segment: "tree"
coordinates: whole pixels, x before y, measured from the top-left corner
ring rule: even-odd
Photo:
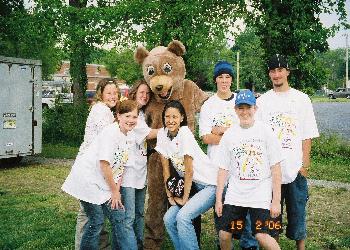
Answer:
[[[142,74],[142,70],[138,64],[133,59],[134,55],[134,51],[130,49],[126,49],[122,51],[118,52],[116,49],[112,49],[103,57],[99,60],[104,64],[105,64],[107,69],[114,78],[125,80],[128,85],[132,85],[136,80],[143,78]]]
[[[256,28],[258,37],[260,35],[266,57],[265,60],[273,54],[278,53],[287,55],[290,59],[290,63],[294,68],[291,77],[291,85],[301,89],[307,87],[319,88],[324,79],[325,75],[321,66],[316,63],[318,53],[327,51],[328,47],[326,40],[337,27],[335,26],[329,29],[323,27],[320,21],[319,14],[323,12],[329,12],[334,10],[341,15],[340,19],[344,20],[346,15],[344,2],[346,0],[341,0],[334,2],[333,0],[313,1],[296,0],[288,1],[265,0],[263,1],[253,0],[249,2],[251,11],[247,11],[247,15],[245,19],[248,25]]]
[[[269,81],[266,71],[267,72],[266,64],[264,60],[265,56],[265,52],[262,45],[259,35],[258,37],[254,28],[248,27],[245,31],[241,33],[236,37],[234,50],[240,52],[240,75],[241,83],[246,82],[254,82],[256,90],[262,91],[266,89],[266,85],[270,82]]]
[[[11,1],[1,1],[0,4],[0,28],[0,54],[12,57],[18,57],[36,59],[42,60],[42,69],[43,79],[48,79],[53,72],[55,72],[57,65],[60,60],[60,55],[56,46],[56,44],[58,33],[53,24],[55,20],[51,15],[45,12],[28,12],[24,7],[23,0],[13,0]]]

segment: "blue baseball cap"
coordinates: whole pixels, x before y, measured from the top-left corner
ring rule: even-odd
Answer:
[[[215,65],[214,69],[214,73],[213,77],[214,81],[220,75],[225,73],[231,75],[229,76],[234,77],[234,71],[233,67],[229,62],[225,61],[220,61]]]
[[[256,99],[253,93],[249,90],[241,90],[237,95],[235,101],[235,105],[238,106],[242,104],[246,104],[252,106],[252,105],[256,105]]]

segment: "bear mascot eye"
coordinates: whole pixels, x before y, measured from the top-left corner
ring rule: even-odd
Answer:
[[[154,74],[155,72],[154,66],[151,65],[147,67],[147,71],[150,76]]]
[[[168,74],[172,71],[172,67],[169,63],[165,63],[163,66],[163,71],[167,74]]]

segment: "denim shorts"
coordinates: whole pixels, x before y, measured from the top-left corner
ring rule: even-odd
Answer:
[[[287,219],[288,223],[286,229],[286,235],[289,239],[294,240],[302,240],[306,238],[306,206],[308,199],[308,192],[307,179],[299,173],[293,182],[286,184],[282,184],[281,195],[282,212],[284,204],[286,205]]]

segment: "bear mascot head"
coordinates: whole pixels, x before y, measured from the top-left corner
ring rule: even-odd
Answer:
[[[154,94],[151,98],[145,110],[145,116],[147,124],[153,129],[163,127],[162,120],[162,112],[166,103],[171,100],[177,100],[181,102],[185,109],[189,128],[194,132],[195,126],[195,113],[200,111],[201,105],[209,96],[203,91],[192,81],[185,78],[186,70],[184,61],[182,57],[186,51],[184,45],[179,41],[174,40],[166,47],[160,46],[154,48],[150,51],[141,46],[136,49],[135,56],[135,60],[142,65],[143,76]],[[164,234],[163,219],[164,214],[167,208],[167,199],[163,179],[163,174],[161,161],[158,153],[152,153],[148,159],[148,172],[147,176],[148,196],[148,204],[145,216],[145,234],[143,246],[145,250],[150,249],[154,250],[161,249],[161,246]],[[149,148],[155,147],[155,139],[147,142]]]
[[[170,100],[179,100],[185,108],[188,119],[188,125],[192,131],[194,131],[195,113],[200,111],[201,104],[208,98],[208,95],[204,92],[192,81],[185,78],[186,72],[185,63],[182,57],[186,51],[185,47],[180,41],[174,40],[167,47],[161,46],[156,47],[149,51],[145,48],[141,46],[137,48],[135,55],[135,60],[142,65],[142,69],[144,78],[149,85],[154,95],[149,104],[146,110],[146,116],[148,121],[148,125],[154,128],[162,127],[161,117],[161,113],[166,102]]]

